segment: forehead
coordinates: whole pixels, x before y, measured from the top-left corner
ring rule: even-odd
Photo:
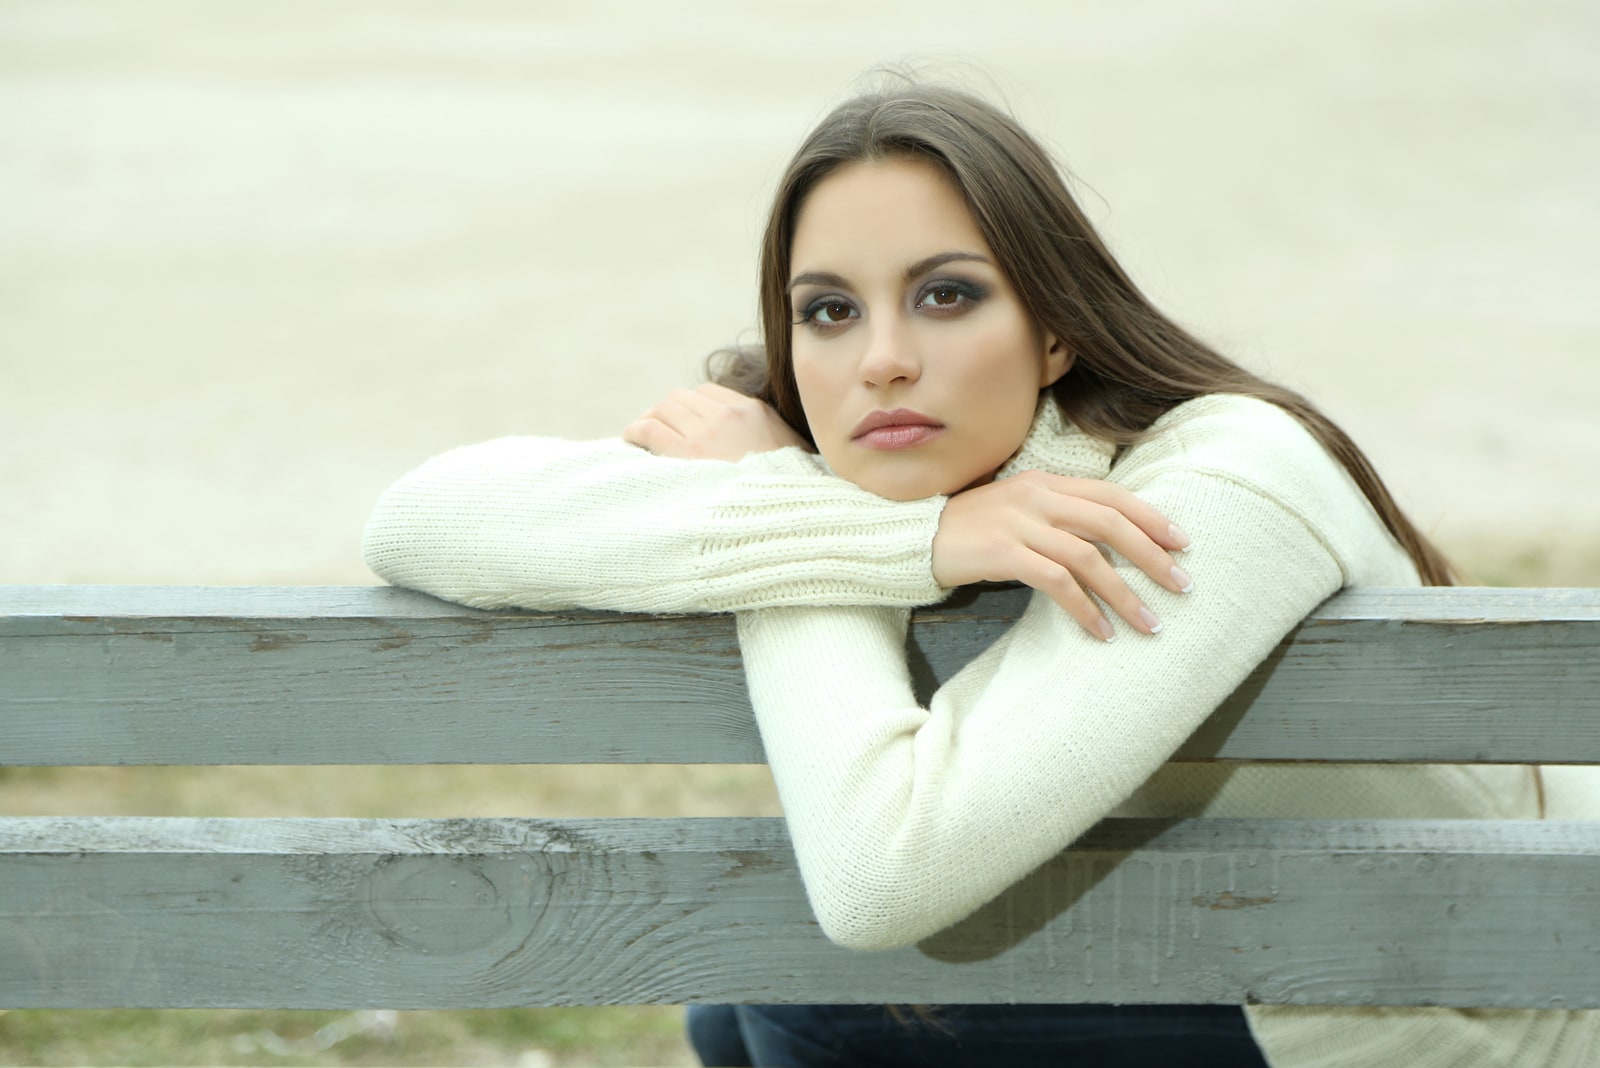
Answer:
[[[817,269],[868,268],[876,263],[895,268],[936,253],[958,250],[993,256],[958,186],[938,165],[926,161],[902,158],[849,163],[839,167],[816,185],[803,202],[796,223],[790,266],[795,273]]]

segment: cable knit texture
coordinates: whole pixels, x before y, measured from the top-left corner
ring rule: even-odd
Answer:
[[[829,473],[820,458],[794,447],[754,454],[737,463],[659,458],[618,440],[581,443],[549,438],[511,437],[454,450],[429,461],[387,490],[365,529],[364,552],[368,565],[384,580],[475,607],[561,610],[579,607],[657,613],[708,612],[785,605],[829,604],[920,605],[945,596],[930,574],[930,546],[945,498],[889,502]]]
[[[1117,557],[1118,571],[1166,624],[1158,637],[1124,628],[1110,645],[1090,637],[1046,596],[1035,594],[1021,620],[920,707],[904,656],[908,609],[944,595],[932,579],[930,546],[944,498],[890,503],[835,477],[818,458],[795,449],[756,454],[738,463],[662,460],[620,443],[513,438],[446,453],[385,493],[366,532],[367,561],[385,579],[471,605],[666,611],[736,611],[750,693],[812,906],[830,939],[864,950],[908,945],[962,919],[1061,850],[1105,815],[1357,818],[1537,817],[1531,772],[1517,767],[1267,766],[1165,765],[1166,758],[1311,608],[1344,585],[1417,586],[1417,573],[1346,472],[1287,413],[1255,399],[1213,395],[1177,407],[1123,454],[1069,426],[1046,398],[1026,441],[1000,477],[1029,469],[1117,481],[1140,495],[1195,537],[1182,565],[1196,581],[1192,594],[1171,595]],[[1584,1066],[1600,1063],[1600,1013],[1250,1006],[1247,1016],[1271,1063],[1280,1068],[1471,1068],[1526,1064]],[[984,842],[985,864],[973,864],[972,842]]]

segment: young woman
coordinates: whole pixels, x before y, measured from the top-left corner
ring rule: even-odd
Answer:
[[[1169,765],[1166,758],[1304,615],[1341,586],[1448,583],[1446,564],[1400,512],[1358,449],[1302,398],[1238,368],[1155,310],[1108,253],[1042,149],[1007,116],[963,93],[912,84],[842,104],[807,138],[781,181],[759,263],[765,352],[733,354],[716,384],[673,394],[610,442],[509,438],[444,454],[401,480],[382,497],[366,532],[367,561],[384,579],[474,606],[736,612],[750,693],[812,907],[829,938],[860,950],[908,945],[963,919],[1108,816],[1537,817],[1536,773],[1527,768]],[[1272,1007],[987,1006],[942,1014],[947,1032],[886,1022],[882,1008],[741,1006],[691,1009],[690,1035],[707,1063],[967,1063],[1000,1053],[1009,1063],[1380,1065],[1579,1064],[1596,1051],[1596,1014]],[[1020,580],[1038,591],[1022,619],[921,707],[904,659],[908,610],[978,580]],[[972,841],[985,842],[985,864],[972,863]]]

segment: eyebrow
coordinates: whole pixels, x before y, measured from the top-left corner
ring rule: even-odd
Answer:
[[[932,255],[909,265],[903,274],[907,282],[952,262],[969,261],[992,265],[988,257],[976,253],[963,251],[948,251]],[[787,293],[800,286],[810,284],[849,289],[850,285],[844,277],[832,272],[805,272],[792,278],[785,289]]]

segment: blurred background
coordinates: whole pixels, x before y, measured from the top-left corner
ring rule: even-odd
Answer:
[[[905,59],[1008,104],[1074,174],[1083,202],[1139,282],[1181,320],[1239,360],[1317,399],[1367,450],[1411,514],[1481,582],[1600,584],[1600,419],[1600,7],[1578,0],[1287,3],[1281,0],[760,5],[745,3],[373,3],[0,0],[0,583],[367,584],[357,547],[366,511],[389,480],[446,447],[509,433],[608,436],[670,388],[696,381],[706,352],[755,333],[754,247],[773,184],[801,135],[873,65]],[[428,815],[776,812],[764,769],[407,770],[403,781],[364,771],[29,769],[0,774],[0,811]],[[14,1013],[0,1017],[0,1063],[82,1063],[685,1063],[673,1009],[487,1017]]]
[[[3,0],[0,24],[0,582],[358,583],[371,581],[356,552],[365,512],[386,483],[433,452],[504,433],[608,436],[668,389],[693,381],[708,350],[755,335],[754,247],[773,183],[801,135],[871,65],[910,56],[1008,102],[1077,177],[1083,200],[1139,281],[1181,320],[1241,360],[1311,394],[1364,445],[1423,527],[1452,548],[1593,545],[1600,522],[1595,479],[1600,340],[1600,7],[1579,0],[1344,2],[856,4],[845,15],[804,5],[567,3],[139,3]]]

